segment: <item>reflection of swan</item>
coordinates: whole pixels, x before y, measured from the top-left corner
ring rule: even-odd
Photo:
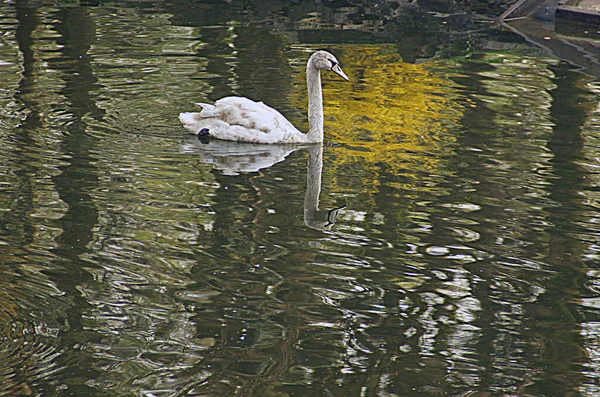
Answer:
[[[241,172],[256,172],[261,169],[267,168],[283,160],[290,154],[297,150],[308,149],[309,155],[307,170],[307,187],[304,204],[304,223],[311,228],[321,230],[330,230],[334,224],[339,211],[345,207],[336,208],[331,210],[319,210],[319,199],[321,188],[321,180],[323,164],[323,145],[277,145],[253,144],[211,140],[208,144],[200,142],[197,137],[190,136],[185,138],[180,147],[181,153],[188,153],[199,154],[203,162],[212,165],[227,175],[237,175]]]
[[[348,79],[334,56],[326,51],[317,51],[309,59],[306,67],[308,95],[309,99],[308,110],[309,132],[305,134],[296,129],[287,119],[276,110],[267,106],[261,102],[255,102],[245,97],[226,97],[216,101],[214,105],[202,103],[197,104],[202,107],[201,113],[180,113],[179,118],[186,128],[192,132],[201,136],[208,135],[218,139],[234,141],[260,143],[311,143],[323,141],[323,109],[320,70],[331,70],[346,80]]]
[[[323,145],[314,145],[309,148],[309,157],[307,171],[307,187],[304,205],[304,221],[307,226],[314,229],[323,230],[330,230],[334,224],[338,214],[341,209],[345,208],[344,206],[329,210],[319,210],[319,199],[321,188],[321,179],[323,163]]]
[[[203,162],[207,164],[211,164],[226,175],[237,175],[241,172],[256,172],[260,170],[271,166],[282,161],[291,153],[303,147],[302,145],[292,144],[252,144],[218,140],[200,141],[196,136],[190,136],[185,138],[180,147],[180,153],[190,153],[199,154]]]

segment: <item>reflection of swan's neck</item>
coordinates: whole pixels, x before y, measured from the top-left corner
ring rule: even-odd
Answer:
[[[320,72],[312,63],[309,59],[306,72],[307,76],[308,100],[308,117],[309,127],[308,138],[310,142],[323,142],[323,112],[322,93]]]
[[[315,227],[317,220],[315,219],[318,211],[319,203],[319,199],[321,188],[321,181],[323,162],[323,145],[315,145],[309,149],[309,154],[307,174],[307,187],[304,205],[304,220],[307,226],[311,227]]]

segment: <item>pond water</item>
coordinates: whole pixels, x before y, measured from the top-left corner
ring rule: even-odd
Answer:
[[[600,394],[600,83],[524,42],[518,35],[481,25],[453,33],[444,29],[443,15],[415,15],[394,26],[371,17],[356,23],[356,8],[289,2],[268,6],[258,2],[195,3],[177,1],[116,6],[21,7],[0,3],[0,273],[0,395],[79,396],[592,396]],[[336,54],[350,80],[348,84],[332,74],[324,74],[325,144],[309,146],[263,146],[200,140],[186,134],[177,119],[178,112],[194,110],[193,103],[233,95],[248,96],[277,108],[300,129],[307,129],[304,65],[311,51],[322,47]]]

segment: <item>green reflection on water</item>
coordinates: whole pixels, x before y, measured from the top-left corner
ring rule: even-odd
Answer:
[[[362,45],[329,45],[352,77],[352,85],[334,87],[324,78],[327,145],[323,147],[252,147],[185,139],[175,116],[198,101],[232,94],[247,95],[276,107],[298,126],[305,126],[304,63],[312,44],[300,43],[298,37],[348,37],[348,32],[327,23],[336,16],[352,16],[352,7],[326,13],[310,4],[287,28],[290,17],[269,9],[249,10],[235,2],[231,5],[200,5],[187,13],[157,8],[18,8],[2,4],[0,55],[0,138],[5,149],[0,157],[0,201],[2,260],[2,390],[4,394],[76,395],[179,394],[234,395],[420,395],[467,394],[594,395],[597,391],[597,221],[598,85],[559,62],[532,54],[516,42],[514,51],[477,50],[451,58],[404,64],[402,47],[376,43],[373,25],[364,25]]]

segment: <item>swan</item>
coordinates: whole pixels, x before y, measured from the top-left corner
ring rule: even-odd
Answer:
[[[203,110],[199,112],[184,112],[179,114],[179,119],[186,129],[199,136],[210,136],[218,139],[243,142],[262,143],[314,143],[323,141],[323,113],[322,94],[320,70],[331,70],[348,82],[348,78],[342,70],[338,61],[330,52],[320,50],[312,54],[307,63],[306,71],[308,94],[308,114],[309,130],[306,134],[298,130],[279,112],[261,102],[256,102],[244,97],[226,97],[218,100],[213,104],[197,103]]]

